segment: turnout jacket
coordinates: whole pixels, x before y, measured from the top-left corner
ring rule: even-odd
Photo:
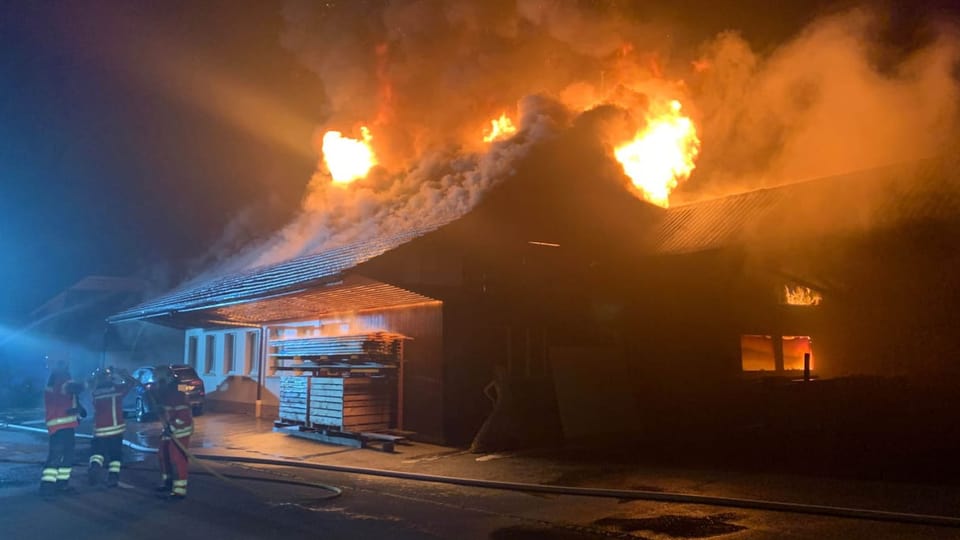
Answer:
[[[175,384],[158,392],[157,400],[157,404],[166,423],[170,428],[170,434],[163,437],[168,438],[172,437],[177,439],[190,436],[193,432],[193,421],[191,408],[186,398],[185,394],[177,390]]]
[[[53,372],[50,377],[44,393],[45,415],[47,429],[50,435],[64,429],[75,429],[79,424],[77,394],[83,386],[72,380],[68,373]]]
[[[128,381],[119,382],[102,387],[94,388],[91,392],[93,401],[94,417],[94,437],[108,437],[124,433],[126,426],[123,411],[122,402],[124,397],[132,388],[132,383]]]

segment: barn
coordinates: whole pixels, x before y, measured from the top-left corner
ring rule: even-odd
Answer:
[[[268,418],[307,412],[283,410],[284,392],[315,392],[319,401],[340,395],[345,416],[349,391],[364,393],[356,429],[394,428],[423,441],[466,444],[482,429],[501,445],[519,446],[629,431],[702,433],[739,426],[805,424],[807,416],[838,417],[834,407],[867,414],[874,405],[856,401],[856,392],[873,395],[878,380],[923,381],[922,386],[956,372],[958,307],[957,242],[960,231],[960,193],[952,160],[938,159],[737,194],[664,209],[647,204],[584,161],[566,157],[561,142],[545,150],[551,155],[496,187],[472,210],[357,243],[185,287],[110,317],[112,324],[140,320],[185,330],[184,362],[198,368],[217,407],[255,412]],[[378,390],[349,390],[335,378],[357,385],[363,377],[377,379]],[[489,426],[491,381],[500,400],[497,426]],[[316,391],[294,386],[295,376],[313,380]],[[313,415],[329,414],[314,405]]]

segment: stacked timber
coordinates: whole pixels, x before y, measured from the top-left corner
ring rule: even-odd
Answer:
[[[308,419],[307,415],[308,405],[308,377],[292,377],[281,377],[280,386],[280,393],[279,416],[280,420],[288,423],[305,424]]]
[[[280,421],[299,424],[312,428],[329,428],[349,432],[375,431],[389,429],[392,419],[394,398],[388,379],[378,378],[305,377],[301,376],[281,377]]]
[[[396,358],[399,353],[403,336],[385,332],[356,335],[315,337],[278,340],[271,343],[275,348],[274,356],[289,357],[334,359],[339,358],[375,358],[379,359]]]

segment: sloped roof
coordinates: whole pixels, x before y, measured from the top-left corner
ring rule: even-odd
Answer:
[[[877,169],[748,192],[669,208],[651,234],[651,248],[654,253],[669,254],[692,253],[731,245],[773,241],[782,242],[831,234],[853,234],[925,220],[957,220],[960,216],[960,179],[953,163],[945,160],[927,160],[920,162]]]
[[[394,235],[348,245],[320,253],[296,258],[281,263],[259,267],[176,290],[108,318],[108,322],[114,323],[158,317],[200,310],[208,310],[257,300],[294,294],[308,287],[335,280],[344,272],[442,226],[440,223]]]
[[[329,285],[311,288],[298,293],[279,296],[214,308],[204,313],[207,319],[224,324],[256,325],[287,320],[303,319],[333,312],[355,312],[377,308],[384,308],[432,302],[434,299],[391,285],[360,276],[352,275],[345,278],[343,282],[337,281]]]

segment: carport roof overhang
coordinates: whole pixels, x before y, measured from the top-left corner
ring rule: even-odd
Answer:
[[[417,305],[440,304],[440,301],[399,287],[357,275],[348,275],[341,279],[261,298],[170,311],[126,320],[140,320],[180,328],[207,327],[257,327],[268,324],[287,321],[306,320],[332,314],[366,311]]]

